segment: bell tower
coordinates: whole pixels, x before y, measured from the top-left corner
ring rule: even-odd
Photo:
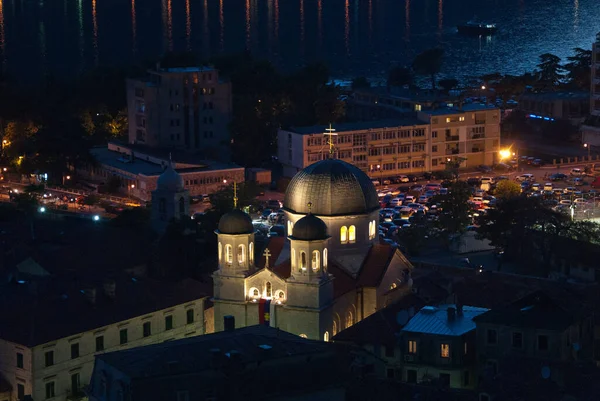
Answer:
[[[152,202],[151,220],[153,229],[160,234],[164,233],[167,226],[172,219],[180,219],[189,215],[190,198],[189,193],[184,187],[184,183],[183,179],[174,169],[171,160],[164,172],[158,177],[156,190],[152,191]]]

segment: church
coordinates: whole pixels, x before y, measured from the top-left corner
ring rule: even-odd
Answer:
[[[412,265],[397,248],[382,242],[378,239],[379,208],[378,195],[369,177],[357,167],[337,159],[329,158],[308,166],[292,179],[285,194],[283,209],[285,214],[287,237],[271,237],[262,255],[255,250],[254,228],[250,216],[237,208],[221,217],[216,232],[218,239],[218,269],[213,273],[214,287],[214,322],[216,331],[224,330],[224,316],[234,316],[236,328],[264,323],[306,338],[328,341],[331,337],[405,295],[410,290]]]

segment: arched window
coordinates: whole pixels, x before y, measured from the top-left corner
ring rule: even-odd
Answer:
[[[328,251],[326,247],[323,251],[323,267],[325,272],[327,271],[328,257]]]
[[[306,270],[307,266],[306,259],[306,255],[304,251],[303,250],[300,254],[300,270]]]
[[[356,227],[353,225],[352,224],[349,228],[348,233],[349,241],[350,243],[354,243],[356,239]]]
[[[265,294],[267,298],[271,298],[272,296],[272,286],[270,282],[266,282],[265,289]]]
[[[376,226],[376,225],[375,221],[371,221],[369,224],[369,239],[371,240],[375,238]]]
[[[340,242],[343,244],[347,243],[347,239],[348,231],[346,226],[342,226],[340,230]]]
[[[327,330],[324,334],[324,341],[327,342],[329,341],[329,333]]]
[[[228,244],[226,245],[225,246],[225,262],[229,264],[232,264],[233,262],[233,258],[232,245]]]
[[[250,263],[254,263],[254,249],[253,242],[250,242],[249,247],[249,257]]]
[[[298,335],[302,338],[308,339],[306,338],[308,338],[306,334],[302,334]]]
[[[220,263],[222,260],[222,245],[220,241],[218,244],[218,259]]]
[[[292,234],[293,225],[291,221],[288,220],[287,225],[287,230],[288,236],[291,236]]]
[[[346,318],[346,328],[348,328],[352,326],[354,322],[353,319],[353,314],[351,310],[348,310]]]
[[[249,297],[255,299],[261,298],[260,297],[260,291],[256,288],[254,287],[249,290]]]
[[[275,294],[275,300],[283,302],[285,299],[285,295],[284,291],[280,290],[277,290]]]
[[[334,336],[337,334],[337,324],[335,320],[333,322],[332,332]]]
[[[242,244],[241,243],[238,247],[238,263],[241,264],[245,263],[246,258],[245,251],[245,246]]]
[[[294,248],[292,248],[291,259],[291,265],[292,269],[296,267],[296,252]]]
[[[314,250],[312,253],[312,269],[315,273],[316,272],[319,270],[320,266],[320,254],[318,250]]]
[[[185,202],[184,197],[180,197],[179,202],[179,212],[180,216],[186,215],[185,214]]]

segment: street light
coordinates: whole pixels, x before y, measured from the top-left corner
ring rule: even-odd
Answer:
[[[509,150],[511,149],[503,149],[499,151],[499,155],[501,159],[501,160],[505,160],[510,158],[511,157],[513,153]]]
[[[591,153],[591,145],[590,145],[586,143],[583,145],[586,149],[587,147],[588,153],[588,161],[590,161]]]

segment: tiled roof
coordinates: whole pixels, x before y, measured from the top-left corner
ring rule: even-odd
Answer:
[[[0,314],[0,338],[27,346],[34,346],[105,326],[132,318],[203,298],[211,289],[209,285],[189,279],[178,282],[128,278],[122,275],[115,280],[116,288],[114,300],[103,292],[103,283],[84,282],[73,276],[54,277],[42,280],[20,284],[16,283],[7,284],[0,289],[0,304],[12,308],[4,308]],[[89,300],[84,291],[96,287],[95,303]]]
[[[472,319],[488,310],[484,308],[468,306],[463,306],[463,314],[455,313],[454,319],[449,320],[447,311],[449,307],[457,308],[453,305],[441,305],[437,307],[431,306],[424,306],[408,323],[402,330],[406,332],[424,333],[428,334],[452,336],[460,336],[477,328]]]
[[[350,342],[361,345],[364,344],[377,344],[394,345],[397,341],[396,335],[408,321],[402,322],[403,318],[399,319],[400,314],[410,318],[424,306],[425,302],[415,294],[408,294],[397,302],[382,309],[337,334],[334,338],[334,341]]]

